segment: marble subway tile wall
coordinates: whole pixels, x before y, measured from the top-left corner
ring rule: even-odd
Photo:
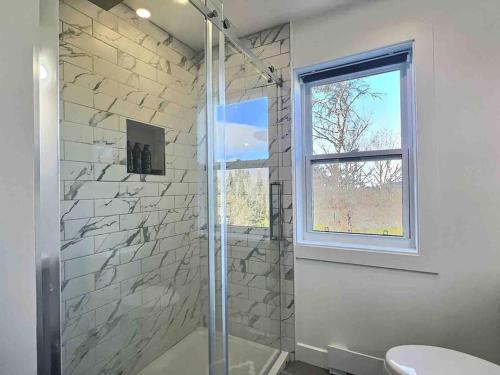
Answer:
[[[243,56],[230,48],[226,50],[226,103],[233,103],[266,96],[269,101],[268,115],[269,119],[269,159],[256,166],[269,168],[269,183],[281,182],[283,195],[283,238],[279,241],[270,239],[269,229],[257,228],[233,227],[228,228],[228,251],[230,334],[275,347],[281,345],[282,349],[294,354],[293,245],[292,184],[291,163],[291,116],[290,97],[291,93],[290,66],[290,28],[288,23],[247,36],[241,40],[267,64],[275,67],[278,73],[283,79],[283,87],[279,88],[258,74]]]
[[[198,186],[203,174],[197,161],[196,89],[199,66],[195,52],[174,37],[150,22],[138,19],[130,8],[120,4],[108,12],[85,0],[65,0],[60,3],[61,179],[62,337],[63,374],[134,374],[201,324],[200,260]],[[126,119],[131,119],[165,128],[166,176],[149,176],[126,173]]]

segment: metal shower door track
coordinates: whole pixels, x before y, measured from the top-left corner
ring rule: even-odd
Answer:
[[[276,68],[271,65],[269,67],[249,49],[243,45],[237,35],[235,26],[231,24],[229,20],[226,18],[221,19],[217,10],[211,10],[199,0],[189,0],[192,5],[197,9],[229,39],[234,46],[238,48],[240,52],[244,54],[260,72],[263,75],[270,81],[274,82],[281,88],[283,81],[276,73]]]

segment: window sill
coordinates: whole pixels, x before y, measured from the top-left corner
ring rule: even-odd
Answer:
[[[438,270],[431,263],[429,257],[410,248],[401,249],[381,247],[363,247],[341,246],[337,245],[327,246],[323,243],[319,243],[314,241],[302,240],[295,243],[295,259],[301,259],[355,265],[379,268],[399,270],[432,274],[439,274]]]

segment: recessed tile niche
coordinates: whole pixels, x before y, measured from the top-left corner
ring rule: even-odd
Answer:
[[[128,173],[134,173],[156,175],[165,175],[165,129],[128,119],[126,120],[127,128],[127,148],[129,144],[132,149],[132,153],[127,151],[127,166],[131,162],[132,169]],[[151,154],[151,166],[150,171],[145,169],[142,157],[141,160],[141,168],[135,169],[134,158],[135,147],[139,147],[143,158],[143,152],[146,146]]]

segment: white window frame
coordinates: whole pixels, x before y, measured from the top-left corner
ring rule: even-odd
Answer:
[[[411,43],[406,43],[396,46],[390,47],[344,59],[319,67],[314,67],[310,71],[317,70],[314,68],[327,69],[348,64],[356,64],[392,53],[409,51],[409,62],[399,63],[306,83],[302,83],[298,75],[297,84],[300,90],[300,110],[295,109],[300,115],[300,126],[295,128],[295,138],[299,133],[301,141],[296,143],[295,158],[296,172],[296,218],[297,241],[300,245],[347,250],[352,250],[404,254],[418,254],[417,239],[416,193],[415,136],[414,81],[413,77],[412,48]],[[312,209],[312,184],[311,167],[314,161],[333,161],[341,159],[385,157],[392,156],[402,160],[403,180],[403,215],[404,233],[403,237],[364,234],[329,232],[312,231],[313,214]],[[310,95],[312,87],[386,72],[399,70],[401,74],[401,148],[394,150],[382,150],[323,155],[314,155],[312,151],[312,133]],[[306,70],[300,74],[307,74]]]

